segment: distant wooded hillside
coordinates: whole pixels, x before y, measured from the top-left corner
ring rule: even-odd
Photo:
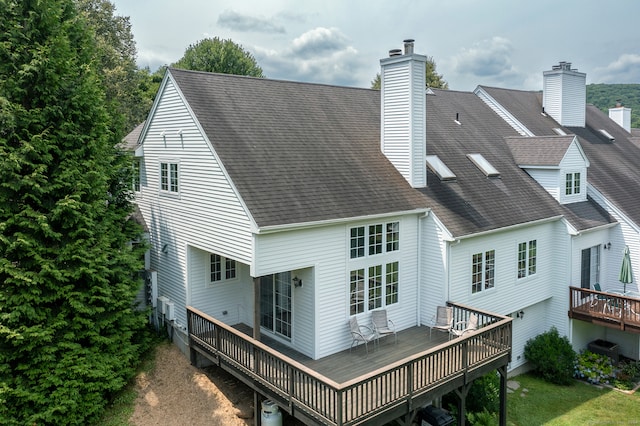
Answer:
[[[616,102],[620,101],[625,107],[631,108],[631,128],[640,128],[640,84],[589,84],[586,91],[587,103],[593,104],[607,114],[609,109],[616,106]]]

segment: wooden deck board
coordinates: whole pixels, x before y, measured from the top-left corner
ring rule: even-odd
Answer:
[[[423,326],[415,326],[398,332],[397,344],[392,335],[380,339],[379,345],[369,344],[368,355],[363,345],[316,360],[302,354],[266,335],[262,335],[261,341],[268,346],[301,363],[311,369],[338,383],[342,383],[356,378],[413,355],[448,342],[448,337],[446,333],[434,330],[431,342],[429,338],[429,327]],[[244,324],[239,324],[233,327],[250,336],[252,335],[252,328]]]

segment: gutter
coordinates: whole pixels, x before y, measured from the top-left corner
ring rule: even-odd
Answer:
[[[408,215],[412,215],[419,214],[428,215],[431,209],[427,208],[422,208],[406,211],[398,211],[372,215],[367,215],[332,219],[317,221],[286,224],[259,227],[259,226],[252,230],[254,234],[258,234],[263,235],[278,232],[313,228],[336,224],[347,223],[357,221],[368,221],[376,219]]]
[[[477,233],[469,234],[457,237],[454,239],[457,241],[468,239],[491,234],[509,231],[515,229],[523,228],[527,227],[546,223],[556,221],[564,218],[563,214],[562,215],[555,216],[534,221],[522,223],[517,224],[509,226],[485,231]]]

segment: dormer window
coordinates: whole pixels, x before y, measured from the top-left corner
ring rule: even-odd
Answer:
[[[565,183],[565,195],[575,195],[580,193],[580,187],[581,183],[580,172],[574,173],[567,173]]]

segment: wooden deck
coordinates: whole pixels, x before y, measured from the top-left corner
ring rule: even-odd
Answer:
[[[312,360],[271,339],[263,337],[262,341],[253,340],[247,333],[251,331],[247,326],[230,327],[193,308],[188,308],[189,337],[193,363],[196,363],[196,354],[203,356],[235,375],[264,396],[274,400],[287,412],[307,424],[354,425],[370,422],[381,424],[403,416],[407,418],[433,399],[457,389],[465,390],[474,379],[494,370],[501,371],[504,393],[506,393],[506,366],[511,358],[511,319],[453,304],[456,318],[466,318],[472,311],[480,317],[480,329],[463,337],[449,341],[446,334],[435,332],[430,342],[427,327],[414,327],[399,333],[397,345],[392,337],[383,338],[376,349],[370,344],[368,356],[362,346],[317,360]],[[501,425],[506,423],[506,395],[501,412]]]
[[[574,287],[570,287],[570,305],[568,314],[570,318],[589,322],[611,328],[633,333],[640,333],[640,299],[617,294]]]

